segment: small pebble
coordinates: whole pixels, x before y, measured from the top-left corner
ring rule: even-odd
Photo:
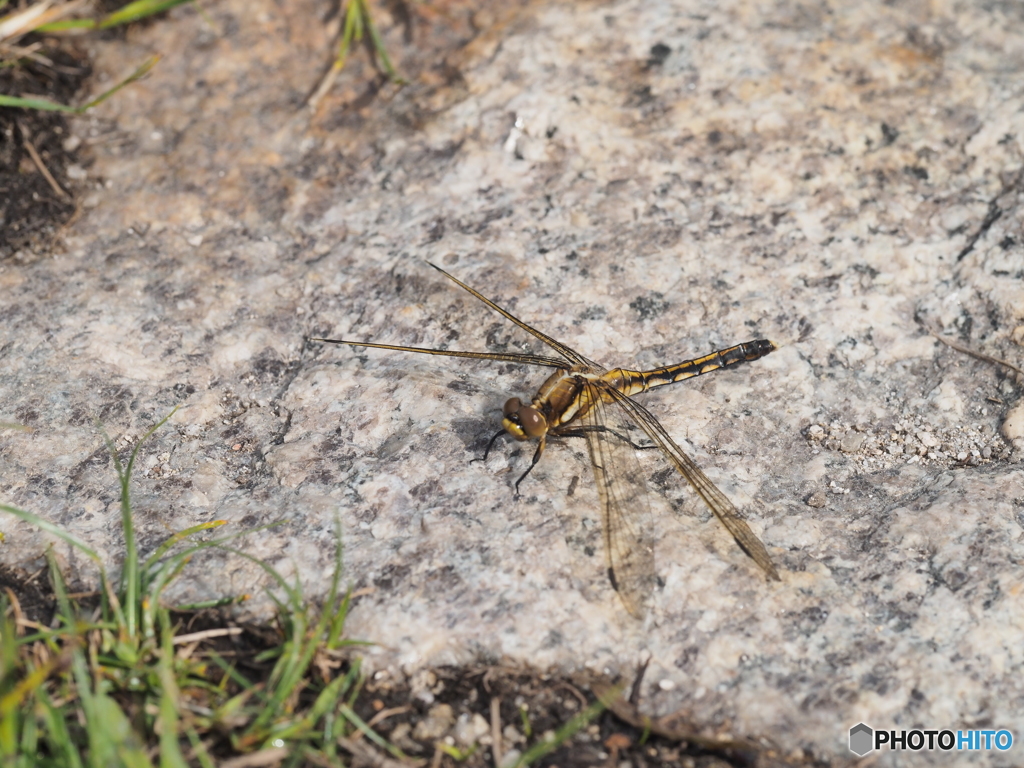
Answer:
[[[866,441],[866,437],[863,433],[851,432],[843,436],[841,443],[841,451],[848,453],[854,453],[859,451]]]
[[[827,502],[827,495],[822,491],[816,491],[808,496],[806,500],[807,505],[814,508],[822,508],[826,506]]]

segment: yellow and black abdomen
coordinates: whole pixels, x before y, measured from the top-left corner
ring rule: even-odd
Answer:
[[[716,351],[707,355],[672,365],[647,371],[631,371],[620,369],[610,372],[609,376],[621,376],[623,384],[618,389],[629,396],[657,387],[677,382],[736,364],[756,360],[768,354],[777,348],[773,342],[765,339],[759,339]]]

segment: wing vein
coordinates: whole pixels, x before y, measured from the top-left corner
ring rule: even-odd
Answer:
[[[609,578],[628,611],[637,618],[643,618],[655,586],[656,577],[653,528],[644,479],[632,445],[626,440],[625,423],[608,413],[598,385],[590,379],[582,392],[591,405],[581,416],[602,509],[604,546]]]
[[[469,286],[434,264],[427,262],[427,264],[440,272],[476,298],[501,315],[555,350],[573,364],[589,368],[598,366],[594,363],[567,345],[556,340],[524,322],[490,300]]]
[[[774,581],[780,579],[768,552],[732,503],[685,452],[673,441],[664,428],[646,408],[609,385],[603,389],[647,434],[657,444],[733,536],[737,542]]]
[[[330,343],[390,350],[394,351],[411,352],[441,356],[502,361],[528,365],[541,366],[557,368],[565,368],[565,360],[541,356],[512,353],[497,353],[433,349],[369,342],[320,338],[312,338],[309,340]]]

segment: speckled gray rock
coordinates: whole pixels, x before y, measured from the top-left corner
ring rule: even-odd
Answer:
[[[1024,281],[1021,156],[1024,132],[1024,17],[1018,4],[793,4],[623,2],[522,7],[504,19],[482,10],[464,30],[434,17],[403,62],[412,84],[368,93],[358,59],[314,115],[301,107],[329,42],[311,5],[235,2],[212,6],[215,32],[190,11],[97,48],[98,70],[114,76],[152,51],[183,51],[77,125],[97,157],[87,172],[95,185],[62,250],[2,264],[0,420],[27,424],[33,431],[0,433],[0,496],[67,526],[116,561],[121,555],[115,482],[94,419],[125,448],[174,405],[183,407],[142,452],[135,502],[145,547],[186,526],[221,518],[243,528],[281,519],[285,525],[243,539],[247,550],[300,577],[311,599],[322,593],[332,566],[334,517],[343,521],[347,579],[361,591],[348,628],[378,643],[367,663],[414,672],[424,665],[496,659],[627,673],[650,653],[646,708],[680,714],[708,733],[769,738],[786,753],[846,762],[848,727],[1007,728],[1024,735],[1024,471],[1020,464],[1020,384],[1005,370],[939,343],[930,331],[1021,366]],[[511,487],[531,454],[506,442],[477,464],[506,397],[532,395],[546,371],[304,343],[313,334],[459,349],[534,349],[520,333],[421,263],[433,260],[543,330],[606,364],[653,367],[761,336],[782,347],[768,358],[652,394],[645,402],[743,511],[778,563],[783,582],[770,584],[664,462],[644,453],[658,533],[659,588],[646,624],[628,617],[604,577],[598,506],[583,445],[553,445],[514,501]],[[177,600],[255,591],[262,576],[250,563],[211,553],[177,585]],[[4,521],[3,562],[32,566],[46,540],[25,526]],[[1011,765],[1012,752],[975,755],[976,764]],[[59,555],[88,578],[88,567],[61,545]],[[925,754],[901,756],[902,764],[930,764]]]

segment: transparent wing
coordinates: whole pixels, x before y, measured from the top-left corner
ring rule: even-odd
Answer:
[[[565,361],[549,357],[512,353],[493,353],[434,349],[370,342],[312,337],[308,340],[327,343],[398,351],[419,353],[442,356],[503,361],[521,364],[559,368],[565,368]]]
[[[532,327],[444,270],[430,262],[425,262],[489,307],[552,348],[573,364],[585,368],[595,370],[603,370],[595,363],[561,342]]]
[[[618,408],[609,408],[601,394],[604,388],[599,383],[589,382],[583,394],[592,405],[579,420],[588,443],[596,483],[602,506],[604,544],[609,578],[629,613],[640,619],[644,618],[655,584],[654,534],[645,481],[628,434],[628,422]]]
[[[772,580],[780,580],[770,556],[762,543],[749,527],[733,504],[714,484],[685,452],[675,443],[655,417],[641,405],[612,387],[607,387],[603,391],[607,392],[635,421],[663,451],[734,537],[737,542],[767,574]]]

